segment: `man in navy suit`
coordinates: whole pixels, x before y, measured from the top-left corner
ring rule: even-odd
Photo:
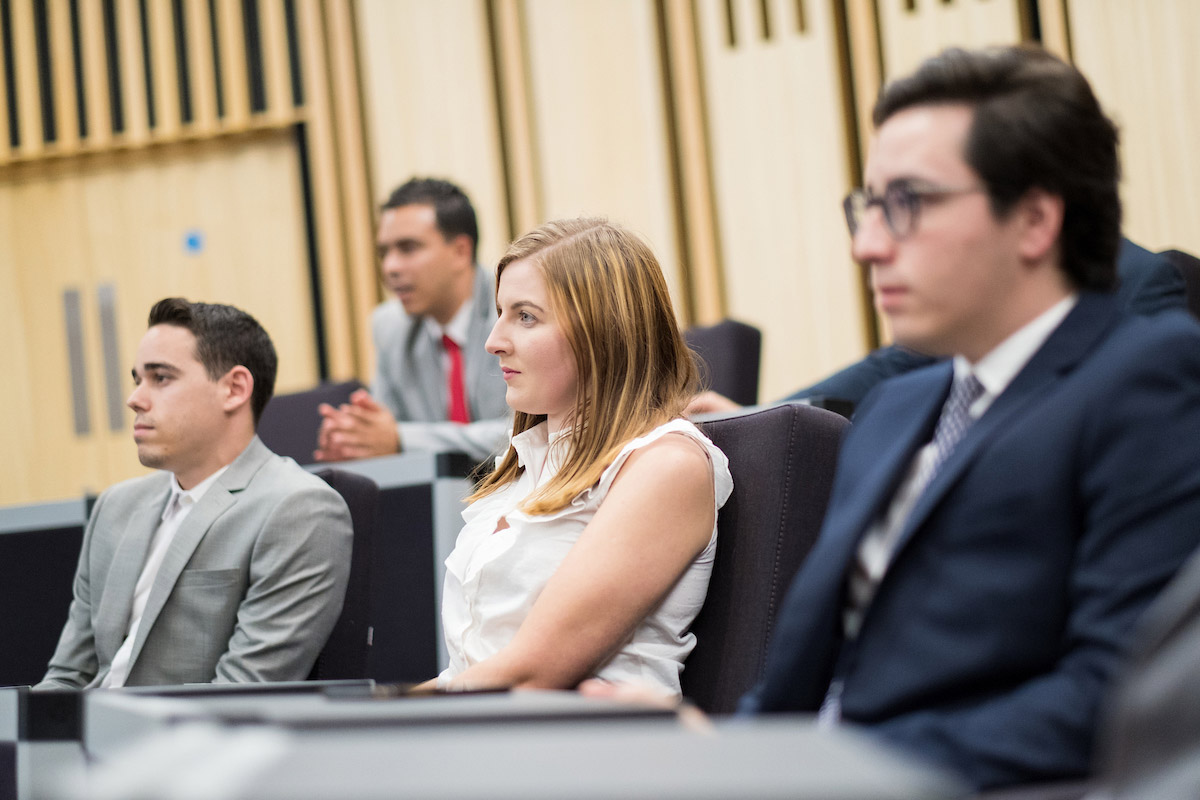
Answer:
[[[1117,134],[1080,73],[1042,50],[1004,48],[972,52],[950,49],[884,89],[874,111],[876,130],[860,189],[844,202],[856,259],[869,268],[876,305],[890,320],[898,344],[950,359],[883,383],[866,397],[845,440],[824,529],[789,592],[774,632],[764,678],[741,704],[748,712],[816,711],[823,720],[855,724],[919,758],[955,770],[978,788],[1078,777],[1089,770],[1098,707],[1140,614],[1200,540],[1200,327],[1182,312],[1126,316],[1111,293],[1120,234]]]
[[[1148,250],[1127,239],[1122,239],[1116,265],[1118,284],[1116,295],[1119,303],[1127,313],[1151,314],[1170,309],[1187,309],[1186,283],[1178,270],[1166,257]],[[939,359],[900,346],[891,345],[877,348],[863,358],[809,386],[796,390],[779,402],[786,402],[819,398],[846,401],[853,408],[859,405],[871,389],[884,380],[934,363]],[[687,414],[731,412],[742,408],[737,402],[711,390],[707,390],[695,395],[688,407]]]

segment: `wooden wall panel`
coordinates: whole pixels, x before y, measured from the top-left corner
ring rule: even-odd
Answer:
[[[540,186],[545,219],[590,214],[602,215],[636,230],[648,240],[664,268],[678,312],[685,315],[673,180],[668,150],[667,119],[655,8],[651,3],[634,0],[587,1],[529,0],[524,4],[534,128],[540,163]]]
[[[1125,231],[1132,239],[1155,250],[1177,247],[1200,255],[1200,93],[1200,49],[1200,5],[1191,0],[1157,0],[1151,4],[1134,0],[1073,0],[1069,4],[1070,35],[1076,65],[1087,75],[1107,112],[1118,122],[1122,137],[1123,178],[1122,193],[1125,206]]]
[[[890,77],[909,73],[922,60],[949,46],[977,47],[986,45],[1015,43],[1023,39],[1025,25],[1021,15],[1021,2],[1015,0],[878,0],[885,77]]]
[[[805,30],[801,32],[794,2],[768,2],[771,37],[762,36],[761,2],[734,0],[733,46],[724,1],[708,0],[697,6],[712,152],[728,314],[760,327],[765,332],[760,399],[773,400],[860,357],[868,348],[859,274],[849,255],[849,242],[840,208],[840,199],[856,183],[836,43],[832,3],[804,1]]]
[[[63,299],[65,289],[78,292],[83,330],[95,327],[95,313],[88,253],[80,243],[79,192],[56,181],[30,180],[11,182],[0,189],[0,215],[8,220],[3,260],[12,265],[13,279],[4,286],[6,294],[11,289],[17,328],[9,342],[25,345],[4,348],[5,386],[0,392],[0,409],[6,419],[21,421],[3,435],[7,456],[0,468],[0,503],[64,497],[104,485],[103,455],[95,432],[103,427],[105,418],[94,390],[84,398],[89,434],[80,437],[74,434],[73,396]],[[99,372],[93,359],[87,358],[83,373],[84,383],[90,391],[99,388]]]
[[[14,500],[32,497],[32,482],[36,471],[19,456],[34,449],[35,428],[27,422],[33,420],[32,409],[42,391],[30,382],[31,365],[36,349],[30,344],[22,346],[15,343],[25,342],[31,328],[29,320],[30,309],[26,308],[22,290],[22,272],[16,245],[14,205],[17,199],[12,192],[0,191],[0,341],[7,343],[0,351],[0,367],[10,388],[0,394],[3,399],[2,411],[7,419],[26,421],[21,424],[0,425],[0,448],[10,456],[0,462],[0,484],[7,496]],[[3,142],[7,143],[7,128],[0,128]]]
[[[141,472],[128,428],[128,411],[121,429],[111,431],[98,292],[108,285],[115,292],[119,398],[122,403],[130,387],[128,373],[152,302],[169,295],[237,305],[257,317],[272,336],[281,360],[277,391],[305,389],[317,381],[311,295],[306,261],[296,145],[291,134],[279,133],[228,141],[93,157],[85,162],[56,161],[26,165],[0,185],[0,288],[6,295],[0,306],[18,305],[0,331],[28,346],[5,350],[4,370],[13,377],[0,392],[0,414],[25,421],[2,440],[10,456],[0,468],[0,504],[75,496]],[[90,433],[75,436],[61,295],[66,288],[78,290],[81,302]]]
[[[414,175],[445,178],[461,186],[476,207],[481,236],[478,258],[486,266],[493,266],[511,239],[502,166],[495,91],[486,10],[480,0],[357,0],[356,7],[372,198],[376,205],[386,199],[391,190]]]

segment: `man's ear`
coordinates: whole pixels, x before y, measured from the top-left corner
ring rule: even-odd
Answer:
[[[248,368],[239,365],[230,369],[221,379],[221,385],[224,392],[223,407],[226,413],[232,413],[244,406],[248,406],[253,393],[254,379]]]
[[[473,264],[472,251],[472,242],[469,236],[465,234],[459,234],[452,239],[450,243],[455,256],[462,259],[468,264]]]
[[[1015,212],[1020,225],[1019,234],[1019,253],[1026,260],[1031,262],[1044,260],[1057,244],[1062,230],[1064,210],[1064,202],[1061,196],[1035,187],[1027,192],[1019,202]]]

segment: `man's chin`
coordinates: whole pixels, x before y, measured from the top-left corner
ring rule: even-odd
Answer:
[[[166,460],[163,454],[157,451],[147,448],[143,446],[139,446],[137,452],[139,461],[143,466],[153,469],[166,469],[164,465]]]

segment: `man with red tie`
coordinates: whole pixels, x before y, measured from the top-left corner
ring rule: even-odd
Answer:
[[[395,190],[382,208],[376,237],[382,282],[394,296],[374,310],[371,326],[378,359],[371,392],[358,391],[341,408],[321,405],[322,423],[315,459],[323,462],[384,455],[406,450],[462,451],[481,461],[506,440],[509,410],[505,402],[505,386],[495,359],[485,352],[484,343],[496,318],[492,275],[475,263],[478,232],[474,208],[460,188],[443,180],[414,178]]]

